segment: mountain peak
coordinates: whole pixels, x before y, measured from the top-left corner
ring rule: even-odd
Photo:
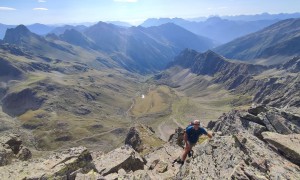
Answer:
[[[16,33],[25,34],[31,33],[30,32],[29,30],[25,25],[21,24],[22,25],[18,25],[15,29],[14,27]]]
[[[5,35],[4,40],[3,38],[4,43],[15,44],[19,44],[22,39],[22,37],[27,37],[31,35],[31,33],[27,27],[23,25],[19,25],[15,28],[11,28],[7,30]]]

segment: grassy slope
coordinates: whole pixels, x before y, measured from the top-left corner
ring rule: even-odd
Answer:
[[[132,122],[130,118],[126,117],[126,113],[132,102],[132,97],[134,97],[140,86],[140,79],[137,75],[131,74],[126,71],[118,69],[113,70],[103,68],[101,71],[90,69],[86,71],[64,74],[56,71],[45,72],[37,70],[24,72],[24,79],[18,81],[10,82],[8,93],[19,92],[27,87],[37,92],[36,96],[47,98],[40,109],[34,111],[30,110],[15,119],[19,120],[18,128],[20,126],[32,132],[35,137],[33,141],[29,140],[30,145],[35,145],[40,149],[48,150],[83,144],[89,146],[97,145],[105,150],[110,150],[121,143],[127,134],[127,127],[131,126]],[[15,65],[21,67],[27,66],[32,62],[41,62],[40,58],[32,59],[22,56],[16,56],[1,50],[1,57],[7,59]],[[74,63],[72,62],[63,62],[59,63],[49,62],[50,66],[62,69],[70,69]],[[96,57],[97,53],[92,55]],[[88,57],[90,56],[82,55]]]
[[[184,127],[191,121],[195,119],[200,119],[203,125],[206,126],[209,121],[216,120],[224,113],[229,111],[233,108],[247,108],[249,105],[240,105],[235,102],[241,101],[245,98],[250,98],[246,96],[234,95],[227,91],[216,85],[211,85],[203,90],[192,93],[192,87],[188,92],[187,96],[187,90],[184,91],[179,88],[175,89],[165,86],[158,86],[147,93],[143,100],[140,96],[135,99],[135,103],[131,111],[131,116],[148,125],[153,127],[160,135],[161,139],[168,140],[169,135],[173,133],[175,128],[179,126]],[[157,114],[164,114],[158,117]]]

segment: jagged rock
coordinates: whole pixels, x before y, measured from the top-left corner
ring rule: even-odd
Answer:
[[[20,138],[16,135],[14,134],[10,134],[8,135],[3,136],[0,138],[0,142],[2,145],[3,146],[12,150],[14,154],[18,154],[19,150],[20,152],[22,142]]]
[[[173,161],[179,157],[183,151],[184,150],[176,145],[171,145],[169,142],[162,147],[148,154],[144,157],[147,161],[146,168],[147,166],[148,172],[147,170],[148,176],[152,179],[174,179],[174,175],[178,172],[178,167],[174,166],[172,166]],[[158,164],[162,164],[162,168],[158,167],[161,166]]]
[[[279,115],[278,115],[275,113],[271,111],[272,112],[267,112],[265,116],[265,120],[266,119],[270,122],[271,126],[275,129],[275,131],[281,134],[290,134],[293,132],[285,125],[289,124],[286,119]]]
[[[176,179],[300,179],[300,168],[296,165],[291,163],[287,160],[276,153],[256,137],[246,132],[242,133],[238,133],[232,136],[219,136],[213,138],[209,141],[194,147],[194,154],[195,158],[190,160],[190,162],[186,161],[186,162],[176,176]]]
[[[94,160],[95,162],[96,168],[99,173],[104,176],[108,175],[109,174],[118,172],[118,170],[123,169],[126,171],[135,171],[140,169],[144,169],[144,166],[145,162],[137,152],[129,146],[126,146],[126,145],[114,150],[103,156],[98,159]]]
[[[0,166],[2,166],[10,164],[13,158],[14,158],[14,154],[12,150],[11,149],[7,149],[3,147],[0,146]]]
[[[19,159],[23,161],[27,161],[28,160],[32,157],[32,153],[31,152],[28,148],[24,147],[19,151],[19,152],[17,156],[18,158]]]
[[[246,120],[251,121],[255,123],[259,124],[263,126],[265,126],[265,124],[262,119],[259,118],[259,117],[249,113],[243,113],[241,114],[241,118],[242,118]]]
[[[52,161],[52,159],[48,160],[49,166],[51,163],[51,168],[52,172],[48,173],[45,177],[53,178],[56,177],[75,177],[78,170],[80,170],[83,172],[89,172],[92,168],[93,170],[94,166],[91,162],[92,161],[92,157],[89,151],[84,147],[79,147],[75,148],[72,148],[60,155],[60,162]],[[56,158],[58,157],[54,157],[52,158]]]
[[[259,114],[263,112],[267,112],[268,110],[265,105],[257,105],[259,106],[253,107],[248,109],[248,112],[253,115],[256,116]]]
[[[267,128],[266,127],[262,125],[249,120],[245,118],[244,117],[245,112],[243,112],[234,110],[230,112],[221,116],[212,129],[215,132],[221,132],[221,134],[225,135],[229,135],[238,133],[243,131],[247,131],[250,132],[256,136],[260,138],[262,138],[261,136],[261,132],[263,132],[267,130]]]
[[[300,134],[296,134],[282,135],[277,133],[269,132],[263,132],[262,135],[264,139],[265,140],[276,148],[277,148],[279,152],[280,152],[291,161],[299,165],[300,165]]]
[[[163,173],[167,171],[168,169],[168,164],[166,162],[160,161],[159,161],[157,165],[156,171],[159,173]]]
[[[131,127],[128,134],[127,135],[125,140],[125,144],[130,145],[135,151],[140,152],[141,152],[143,148],[142,145],[142,141],[140,137],[139,133],[135,127]]]
[[[7,165],[11,163],[13,159],[15,159],[17,158],[21,160],[27,160],[31,158],[32,156],[31,151],[27,148],[22,146],[22,142],[18,135],[14,134],[10,134],[8,135],[4,135],[0,137],[0,166]]]
[[[237,111],[235,110],[221,116],[218,121],[215,122],[212,131],[220,131],[224,134],[234,134],[245,130],[255,135],[260,138],[262,138],[261,133],[268,130],[269,131],[276,132],[282,134],[300,133],[300,117],[275,108],[267,107],[264,106],[264,111],[267,112],[262,112],[256,116],[243,111]]]
[[[74,180],[77,174],[77,173],[86,174],[91,171],[95,169],[93,162],[92,164],[92,159],[91,155],[87,149],[83,147],[77,147],[61,152],[55,153],[47,159],[38,159],[26,161],[19,161],[9,165],[0,167],[0,176],[3,179],[67,179]]]
[[[125,144],[132,146],[132,148],[136,151],[140,153],[145,154],[156,149],[157,148],[161,147],[165,142],[157,136],[156,135],[152,129],[144,125],[140,124],[139,124],[134,127],[130,128],[130,130],[125,140]]]
[[[175,133],[170,136],[168,142],[169,142],[173,145],[177,145],[183,148],[184,146],[184,140],[183,142],[184,136],[184,129],[180,127],[178,127],[175,131]]]

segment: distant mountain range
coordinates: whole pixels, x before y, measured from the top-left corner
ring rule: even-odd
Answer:
[[[88,27],[84,24],[87,24],[90,26],[95,24],[97,23],[82,23],[85,25],[78,24],[80,25],[47,25],[38,23],[34,23],[36,24],[26,25],[26,26],[30,31],[36,34],[41,35],[43,36],[48,34],[49,33],[53,33],[59,35],[63,33],[64,33],[65,30],[70,29],[75,29],[79,31],[81,31]],[[6,31],[9,28],[13,28],[18,26],[16,25],[11,25],[1,24],[0,22],[0,39],[3,39]],[[133,26],[128,23],[119,21],[108,21],[107,23],[113,24],[119,26],[126,27],[130,27]]]
[[[81,32],[74,29],[68,29],[72,26],[63,27],[64,33],[59,35],[49,35],[45,38],[29,31],[25,26],[21,25],[13,29],[8,29],[2,43],[16,45],[37,56],[43,56],[61,59],[62,57],[79,61],[81,57],[76,54],[81,54],[85,51],[96,54],[99,53],[114,61],[121,67],[131,71],[137,71],[141,73],[153,72],[163,68],[166,64],[172,60],[175,55],[185,48],[192,48],[200,51],[204,51],[213,47],[213,42],[206,38],[198,36],[174,24],[167,24],[157,27],[149,28],[137,27],[125,28],[111,24],[101,22],[91,27],[76,26],[81,30]],[[78,50],[67,45],[70,44],[83,48]],[[93,61],[100,61],[95,59]],[[115,64],[111,62],[110,64]]]
[[[223,19],[219,17],[210,17],[205,21],[201,22],[197,22],[189,21],[183,19],[177,18],[171,19],[167,18],[155,19],[149,19],[144,22],[141,26],[148,27],[152,26],[156,26],[167,23],[171,22],[180,26],[196,34],[207,37],[214,40],[218,43],[221,44],[228,42],[238,37],[257,31],[274,23],[280,20],[268,20],[246,21],[238,21]]]
[[[266,28],[260,31],[244,36],[226,44],[220,46],[215,49],[215,51],[228,58],[233,59],[237,59],[246,61],[259,62],[265,64],[274,64],[283,62],[286,58],[283,57],[292,57],[300,55],[300,18],[296,19],[290,19],[281,21]]]
[[[242,15],[224,16],[219,16],[220,18],[229,20],[240,21],[250,21],[267,20],[281,20],[293,18],[300,18],[300,13],[282,13],[278,14],[260,13],[262,14],[246,15]],[[206,21],[207,19],[211,17],[211,16],[209,17],[200,17],[190,18],[186,19],[186,20],[198,22],[201,21]]]

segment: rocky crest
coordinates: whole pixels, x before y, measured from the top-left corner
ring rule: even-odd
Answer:
[[[152,143],[146,139],[155,136],[154,132],[149,128],[143,125],[139,125],[130,129],[126,142],[133,145],[135,149],[139,150],[143,147],[142,153],[137,152],[130,145],[125,145],[110,152],[106,153],[95,151],[91,152],[83,147],[77,147],[61,152],[55,153],[46,159],[41,158],[24,161],[19,161],[0,167],[0,176],[4,178],[23,179],[74,179],[78,180],[91,179],[300,179],[300,174],[299,161],[300,153],[298,148],[300,144],[299,129],[299,116],[285,111],[265,106],[258,106],[245,111],[232,111],[220,117],[217,121],[209,123],[208,127],[215,131],[213,138],[197,145],[193,148],[194,152],[194,156],[187,159],[183,166],[172,162],[181,155],[183,149],[179,146],[182,141],[182,129],[177,129],[174,135],[170,136],[170,141],[154,148],[149,146]],[[17,147],[19,141],[14,141]],[[144,151],[148,148],[152,149],[149,151]],[[11,146],[12,152],[15,146]]]

